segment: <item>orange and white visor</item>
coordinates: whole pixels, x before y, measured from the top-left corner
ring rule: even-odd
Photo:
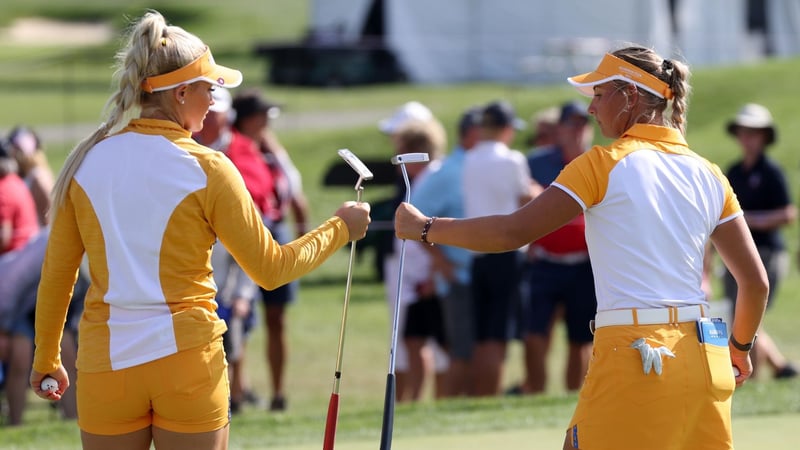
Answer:
[[[574,86],[582,94],[590,97],[594,95],[593,87],[610,81],[619,80],[631,83],[661,98],[673,99],[673,92],[667,84],[653,75],[626,61],[607,53],[594,71],[567,78],[568,82]]]
[[[190,84],[199,81],[205,81],[218,86],[228,88],[233,88],[240,85],[243,77],[240,71],[216,64],[211,54],[210,49],[206,48],[206,51],[199,57],[185,66],[168,73],[146,78],[142,83],[142,89],[146,92],[151,93],[171,89],[184,84]]]

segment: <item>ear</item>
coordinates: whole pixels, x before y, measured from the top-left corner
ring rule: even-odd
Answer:
[[[186,96],[189,88],[189,84],[184,84],[175,88],[173,92],[174,98],[177,103],[182,104],[185,102]]]
[[[627,105],[630,109],[638,102],[639,91],[637,86],[629,83],[626,87],[626,92]]]

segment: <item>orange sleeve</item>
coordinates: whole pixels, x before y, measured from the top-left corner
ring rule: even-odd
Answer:
[[[222,243],[249,276],[258,284],[267,289],[274,289],[306,274],[320,265],[336,251],[349,241],[349,233],[344,221],[337,217],[330,218],[317,228],[289,243],[282,246],[275,241],[267,228],[263,225],[261,216],[245,187],[240,175],[229,161],[220,159],[218,167],[210,171],[208,202],[209,221]]]
[[[67,313],[84,250],[76,219],[74,207],[68,194],[63,206],[56,215],[52,225],[42,268],[41,278],[37,295],[37,304],[35,315],[35,350],[33,367],[37,372],[48,373],[54,371],[60,364],[60,344]],[[73,180],[71,189],[76,188]]]
[[[583,208],[587,209],[601,201],[605,196],[607,189],[609,173],[616,161],[609,157],[608,151],[604,147],[596,146],[575,159],[566,166],[553,183],[568,189],[574,195],[580,198]]]

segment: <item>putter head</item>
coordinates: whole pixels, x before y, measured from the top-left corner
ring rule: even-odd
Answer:
[[[373,178],[373,174],[363,163],[359,158],[348,149],[339,149],[338,152],[339,156],[343,158],[348,165],[359,175],[360,179],[365,180],[370,180]]]
[[[426,153],[406,153],[402,154],[396,155],[391,158],[391,162],[393,165],[397,165],[409,163],[418,163],[425,162],[429,161],[429,155]]]

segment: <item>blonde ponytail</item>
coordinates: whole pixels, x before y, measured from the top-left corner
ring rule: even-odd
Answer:
[[[64,204],[70,184],[87,154],[93,147],[123,125],[126,117],[138,115],[138,110],[144,107],[160,108],[163,104],[164,91],[150,94],[143,91],[142,83],[147,77],[166,73],[182,67],[195,59],[205,51],[205,46],[200,39],[177,26],[170,26],[159,12],[149,9],[141,19],[132,24],[127,33],[126,44],[115,56],[116,61],[113,79],[118,88],[108,100],[103,110],[104,121],[96,131],[76,145],[67,158],[54,186],[53,193],[52,212],[53,220]]]

